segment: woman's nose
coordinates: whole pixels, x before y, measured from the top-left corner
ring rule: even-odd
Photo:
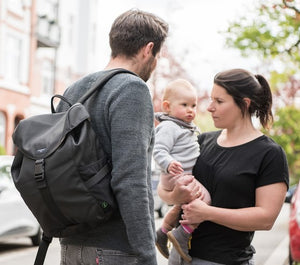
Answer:
[[[209,112],[213,112],[215,109],[213,105],[213,103],[210,103],[207,108],[207,109]]]

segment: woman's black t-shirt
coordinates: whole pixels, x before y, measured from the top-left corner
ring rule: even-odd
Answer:
[[[283,149],[270,138],[264,135],[242,145],[231,147],[222,147],[217,144],[217,139],[220,134],[220,130],[216,132],[203,133],[199,137],[200,151],[201,153],[194,167],[193,174],[207,189],[210,193],[212,200],[212,205],[218,207],[235,209],[255,206],[255,189],[261,186],[281,182],[285,182],[288,188],[289,177],[286,157]],[[254,233],[253,231],[245,232],[235,230],[207,221],[200,224],[198,228],[194,231],[192,239],[192,247],[190,251],[191,256],[228,265],[240,264],[244,261],[250,259],[255,251],[251,244]]]

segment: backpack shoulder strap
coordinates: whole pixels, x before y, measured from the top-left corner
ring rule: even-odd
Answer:
[[[101,89],[106,83],[111,78],[115,75],[119,73],[127,73],[131,74],[136,75],[136,74],[128,70],[121,68],[117,68],[115,69],[109,70],[105,75],[101,76],[87,92],[76,102],[78,102],[82,104],[95,92],[99,89]]]
[[[39,246],[38,250],[34,264],[35,265],[43,265],[44,263],[44,262],[48,248],[50,244],[52,241],[52,237],[45,236],[43,232],[42,240]]]

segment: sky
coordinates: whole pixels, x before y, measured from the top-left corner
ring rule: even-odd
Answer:
[[[101,8],[101,14],[104,18],[105,23],[102,27],[108,32],[104,33],[107,35],[113,21],[118,15],[127,10],[132,8],[136,8],[157,14],[169,23],[170,28],[168,40],[168,47],[179,60],[184,68],[189,72],[194,81],[200,86],[208,89],[212,84],[213,76],[220,71],[231,68],[244,68],[253,71],[259,63],[258,59],[254,57],[250,58],[243,58],[238,50],[224,47],[225,37],[219,32],[226,29],[230,20],[235,20],[242,15],[248,16],[250,10],[258,0],[156,0],[115,0],[105,1],[99,0],[104,3]]]

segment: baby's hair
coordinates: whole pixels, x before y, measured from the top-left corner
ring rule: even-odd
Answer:
[[[173,93],[177,91],[180,89],[188,89],[188,90],[196,92],[196,90],[192,84],[188,81],[184,79],[177,79],[168,83],[164,90],[163,97],[163,102],[164,100],[168,100],[175,94]]]

